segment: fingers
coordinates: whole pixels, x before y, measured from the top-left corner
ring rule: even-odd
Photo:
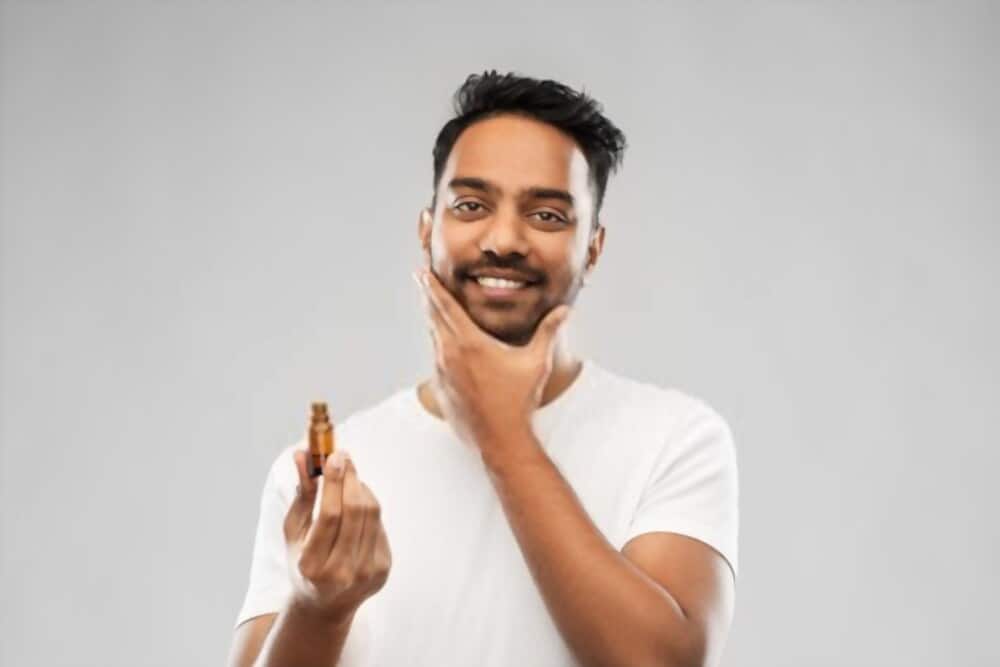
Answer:
[[[445,319],[440,310],[434,303],[427,288],[423,282],[419,271],[415,271],[412,275],[418,286],[429,320],[428,330],[432,343],[436,365],[440,367],[444,367],[444,353],[445,345],[451,343],[455,335],[453,330]]]
[[[428,329],[437,353],[440,354],[442,350],[442,345],[453,338],[454,333],[448,326],[439,313],[433,306],[428,306],[428,314],[431,320],[431,324]]]
[[[309,453],[303,450],[296,450],[293,455],[298,475],[299,483],[298,490],[303,496],[316,493],[317,481],[307,472],[310,466]]]
[[[422,280],[414,274],[420,288],[426,310],[431,322],[431,328],[432,336],[435,335],[435,329],[438,331],[437,336],[454,336],[457,332],[457,328],[455,323],[446,313],[441,305],[440,300]]]
[[[371,591],[379,591],[386,582],[391,565],[391,557],[387,538],[382,521],[380,506],[368,487],[362,485],[369,498],[370,512],[366,521],[359,554],[359,561],[360,575]]]
[[[444,344],[441,339],[437,329],[437,325],[433,324],[427,328],[428,329],[431,339],[434,352],[435,369],[442,369],[446,367]]]
[[[370,569],[373,554],[378,540],[379,534],[382,529],[381,522],[381,510],[380,505],[368,486],[362,482],[361,489],[365,498],[366,512],[366,518],[363,530],[359,539],[358,558],[357,562],[361,567]]]
[[[546,352],[550,350],[552,343],[555,339],[563,325],[569,317],[571,309],[570,306],[564,304],[555,307],[545,316],[539,324],[532,339],[531,344],[534,349]]]
[[[418,282],[421,286],[429,304],[432,314],[436,313],[445,326],[446,331],[458,338],[465,340],[471,340],[478,336],[484,335],[481,329],[471,318],[465,309],[459,303],[454,296],[445,286],[434,272],[428,268],[422,268],[418,273]]]
[[[360,480],[353,463],[345,450],[337,450],[324,466],[322,483],[312,494],[318,504],[311,524],[305,534],[298,560],[298,570],[304,578],[326,591],[326,595],[340,596],[351,590],[366,596],[382,588],[388,576],[390,557],[387,538],[381,522],[381,508],[372,490]],[[309,489],[308,467],[309,459],[305,452],[296,456],[296,466],[299,471],[301,488]],[[306,509],[300,513],[310,514],[304,501],[296,501]]]
[[[391,551],[386,533],[384,527],[381,527],[376,539],[373,559],[373,563],[378,573],[383,574],[387,574],[391,568],[392,558]]]
[[[329,557],[329,566],[335,569],[339,567],[346,567],[353,570],[357,562],[357,557],[359,549],[359,540],[363,530],[366,519],[365,497],[359,480],[352,462],[348,460],[345,468],[343,486],[343,508],[340,529]]]
[[[338,450],[326,461],[323,471],[323,485],[318,513],[305,538],[302,556],[303,567],[321,568],[326,561],[342,527],[343,503],[343,490],[345,481],[346,463],[349,459],[345,450]]]
[[[388,578],[391,567],[392,558],[387,536],[383,527],[380,523],[380,528],[373,543],[374,549],[372,554],[367,562],[374,587],[374,591],[380,590],[384,585]]]
[[[293,452],[293,458],[298,476],[298,484],[296,488],[296,494],[287,513],[284,526],[286,539],[290,542],[298,541],[303,538],[311,523],[312,513],[317,487],[316,480],[308,476],[308,453],[301,450]]]
[[[456,333],[465,332],[478,329],[467,313],[435,273],[426,267],[423,272],[423,280],[426,290],[445,319],[449,322]]]

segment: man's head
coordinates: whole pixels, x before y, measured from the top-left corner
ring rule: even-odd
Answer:
[[[560,303],[573,304],[584,276],[592,270],[603,248],[604,228],[598,219],[609,174],[619,168],[626,144],[623,133],[602,115],[598,102],[557,82],[490,72],[470,76],[455,94],[455,117],[440,130],[434,149],[434,189],[430,206],[421,212],[418,231],[430,267],[478,325],[494,337],[519,346],[529,341],[541,319]],[[517,287],[491,281],[490,277],[515,279]]]

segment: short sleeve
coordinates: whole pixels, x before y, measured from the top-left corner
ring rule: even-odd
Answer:
[[[739,521],[737,460],[732,434],[728,425],[720,415],[703,402],[695,400],[693,411],[670,432],[659,455],[654,459],[653,466],[628,529],[624,542],[644,533],[661,531],[683,534],[708,544],[727,560],[735,576],[738,569],[738,525]]]
[[[261,496],[259,514],[252,554],[248,587],[243,604],[238,613],[235,625],[238,626],[250,618],[280,611],[291,592],[291,584],[284,533],[284,520],[292,500],[288,493],[283,491],[281,463],[286,463],[282,457],[292,457],[287,449],[272,465],[266,478]]]

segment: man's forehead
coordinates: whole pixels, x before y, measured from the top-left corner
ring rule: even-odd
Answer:
[[[519,195],[533,188],[550,188],[570,191],[579,196],[576,190],[587,188],[587,165],[585,157],[574,140],[550,125],[525,119],[501,117],[473,124],[462,133],[452,149],[442,180],[442,186],[447,188],[454,178],[477,178],[495,186],[504,194]]]

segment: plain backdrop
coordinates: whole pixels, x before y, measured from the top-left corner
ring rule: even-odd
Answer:
[[[432,367],[425,321],[409,272],[418,265],[417,215],[431,195],[431,145],[465,76],[491,68],[558,80],[594,95],[630,141],[623,168],[608,187],[605,255],[580,301],[571,339],[579,351],[619,373],[702,396],[730,422],[737,441],[741,487],[741,575],[725,666],[1000,665],[995,629],[1000,592],[996,417],[1000,395],[998,132],[999,3],[753,2],[713,3],[338,3],[300,0],[123,2],[5,1],[0,12],[0,272],[2,304],[0,664],[7,665],[135,667],[222,664],[245,589],[261,485],[275,454],[302,435],[311,399],[329,400],[335,421],[423,378]]]

